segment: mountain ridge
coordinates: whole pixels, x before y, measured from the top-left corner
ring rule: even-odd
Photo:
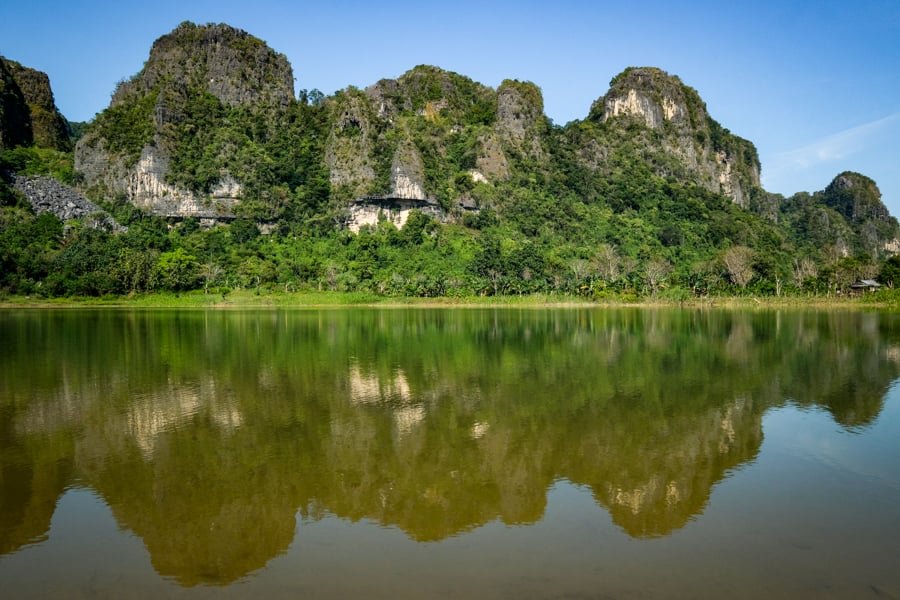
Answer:
[[[108,108],[98,114],[75,145],[73,183],[92,200],[118,215],[126,227],[137,213],[167,222],[173,231],[159,249],[178,247],[182,224],[247,223],[294,238],[323,236],[335,244],[347,229],[361,237],[340,249],[343,283],[319,248],[308,266],[279,271],[278,258],[259,252],[268,282],[296,280],[320,286],[419,295],[446,294],[445,278],[472,294],[561,289],[596,294],[596,287],[656,293],[674,284],[700,294],[729,285],[741,290],[751,281],[765,293],[780,292],[786,279],[800,289],[812,279],[834,290],[852,276],[872,276],[882,262],[899,248],[897,222],[886,209],[874,180],[844,171],[823,191],[784,198],[761,188],[759,155],[752,142],[734,135],[711,116],[699,93],[676,76],[654,67],[629,67],[613,78],[582,119],[555,126],[544,112],[542,90],[535,83],[506,79],[495,89],[460,74],[429,65],[417,65],[393,79],[383,78],[363,89],[350,86],[328,97],[315,90],[293,93],[293,68],[284,56],[247,32],[222,24],[196,25],[187,21],[155,42],[141,71],[118,85]],[[396,244],[389,227],[408,229],[414,253],[431,251],[448,259],[432,273],[433,286],[414,285],[422,270],[382,245]],[[748,263],[749,279],[726,267],[725,256],[733,248]],[[795,268],[802,259],[822,267],[813,271]],[[372,235],[377,240],[369,251],[356,248]],[[242,258],[211,254],[216,261],[241,262]]]

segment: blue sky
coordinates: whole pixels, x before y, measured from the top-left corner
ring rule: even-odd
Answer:
[[[434,64],[495,87],[506,77],[533,81],[543,89],[546,114],[558,124],[585,117],[592,102],[606,91],[611,78],[628,66],[659,66],[698,90],[714,118],[735,133],[756,143],[763,166],[763,183],[767,190],[785,194],[823,189],[841,170],[856,170],[875,179],[892,214],[900,216],[900,0],[730,2],[726,1],[504,2],[458,0],[451,2],[381,2],[256,0],[252,2],[161,0],[149,3],[40,0],[1,7],[0,54],[49,73],[59,109],[71,120],[87,120],[106,106],[116,82],[139,71],[153,41],[185,20],[228,23],[246,30],[288,57],[294,68],[297,88],[317,88],[328,94],[351,84],[362,88],[384,77],[396,77],[417,64]]]

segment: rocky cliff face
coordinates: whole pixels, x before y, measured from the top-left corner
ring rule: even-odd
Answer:
[[[197,87],[209,92],[227,106],[266,103],[285,105],[293,99],[293,71],[286,57],[273,51],[262,41],[241,30],[222,24],[200,25],[184,22],[171,32],[155,41],[143,69],[133,78],[119,85],[112,98],[113,105],[125,102],[134,95],[145,95],[162,88]]]
[[[0,58],[0,149],[10,148],[21,145],[31,145],[33,137],[28,107],[23,94],[7,65],[5,59]]]
[[[473,119],[493,118],[496,108],[496,95],[492,90],[460,75],[430,66],[417,66],[398,78],[381,80],[363,91],[351,88],[340,92],[329,101],[332,124],[326,148],[326,159],[332,187],[339,199],[346,200],[368,196],[385,196],[407,199],[433,199],[446,192],[450,171],[456,172],[455,165],[445,168],[435,162],[446,160],[451,139],[465,131]],[[456,197],[444,197],[448,204]]]
[[[171,170],[172,159],[185,154],[184,145],[204,127],[215,126],[227,110],[247,110],[265,120],[265,113],[282,110],[293,102],[293,73],[287,59],[269,48],[265,43],[243,31],[224,25],[198,25],[183,23],[172,32],[156,40],[142,71],[116,88],[109,108],[101,114],[76,147],[75,168],[84,175],[86,186],[98,188],[108,195],[123,194],[132,202],[152,213],[167,216],[225,217],[232,215],[243,194],[242,182],[226,168],[220,168],[202,189],[185,185]],[[221,154],[226,154],[228,143],[224,143]]]
[[[71,149],[67,122],[56,107],[48,76],[44,73],[24,66],[14,61],[0,57],[0,148],[34,144],[41,147],[67,151]]]
[[[423,199],[427,197],[424,187],[425,177],[424,163],[420,153],[412,140],[406,139],[398,145],[392,160],[390,184],[392,197],[407,199]]]
[[[505,143],[508,152],[518,153],[530,159],[537,161],[545,160],[547,156],[542,143],[546,133],[546,120],[543,110],[543,100],[540,88],[531,82],[522,82],[514,80],[504,80],[497,90],[497,118],[495,130]]]
[[[680,79],[655,68],[628,68],[612,80],[609,91],[592,105],[589,119],[601,125],[601,130],[623,129],[636,124],[642,127],[627,137],[648,148],[655,168],[660,175],[667,176],[678,170],[711,191],[730,197],[734,202],[744,207],[749,205],[751,191],[760,187],[760,166],[755,147],[748,141],[735,136],[712,119],[696,91],[682,83]],[[604,162],[608,153],[607,144],[601,143],[586,152],[586,163],[595,168]]]
[[[527,164],[533,167],[549,159],[546,147],[548,129],[540,89],[532,83],[506,80],[496,91],[460,75],[430,66],[417,66],[396,79],[384,79],[363,91],[350,88],[329,99],[331,127],[325,154],[332,188],[342,200],[373,196],[437,200],[451,213],[461,205],[474,209],[478,204],[471,194],[471,188],[479,184],[491,185],[508,179],[512,171]]]
[[[456,74],[420,65],[395,80],[382,80],[364,91],[348,89],[332,99],[332,127],[326,154],[333,188],[342,190],[344,199],[379,196],[438,198],[446,209],[472,200],[471,188],[480,184],[491,186],[532,172],[553,176],[556,158],[550,150],[555,134],[544,114],[540,89],[532,83],[507,80],[495,91]],[[749,208],[751,195],[760,188],[760,167],[754,145],[729,133],[709,116],[698,94],[675,77],[655,68],[630,68],[614,79],[608,93],[593,104],[588,121],[590,133],[579,137],[571,149],[596,178],[620,165],[623,153],[646,162],[657,174],[695,183]]]
[[[358,90],[351,89],[340,93],[328,102],[331,125],[325,152],[325,159],[332,188],[335,194],[345,200],[375,194],[376,162],[374,151],[378,138],[377,122],[378,117],[373,111],[373,107],[368,98]]]

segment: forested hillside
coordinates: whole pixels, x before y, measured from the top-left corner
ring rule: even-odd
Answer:
[[[183,24],[155,42],[141,71],[118,85],[109,107],[86,125],[71,126],[56,112],[49,87],[35,94],[33,71],[0,59],[0,288],[4,293],[54,296],[121,294],[159,290],[303,289],[363,291],[392,296],[449,296],[554,293],[600,298],[663,295],[675,298],[721,294],[837,293],[860,278],[900,276],[898,223],[884,208],[876,182],[858,173],[841,172],[825,190],[785,198],[762,190],[757,148],[713,120],[698,92],[674,76],[652,67],[626,68],[585,112],[586,118],[560,126],[546,118],[539,86],[509,79],[494,89],[438,67],[418,65],[395,79],[384,79],[363,90],[351,87],[327,97],[313,89],[294,94],[292,65],[262,41],[230,26]],[[62,193],[33,177],[54,177],[85,203],[53,200]]]

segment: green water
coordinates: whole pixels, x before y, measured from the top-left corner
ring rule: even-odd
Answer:
[[[891,313],[570,309],[365,309],[241,311],[142,311],[98,310],[0,310],[0,584],[4,597],[138,597],[223,595],[281,597],[900,597],[900,398],[893,385],[900,373],[900,316]]]

